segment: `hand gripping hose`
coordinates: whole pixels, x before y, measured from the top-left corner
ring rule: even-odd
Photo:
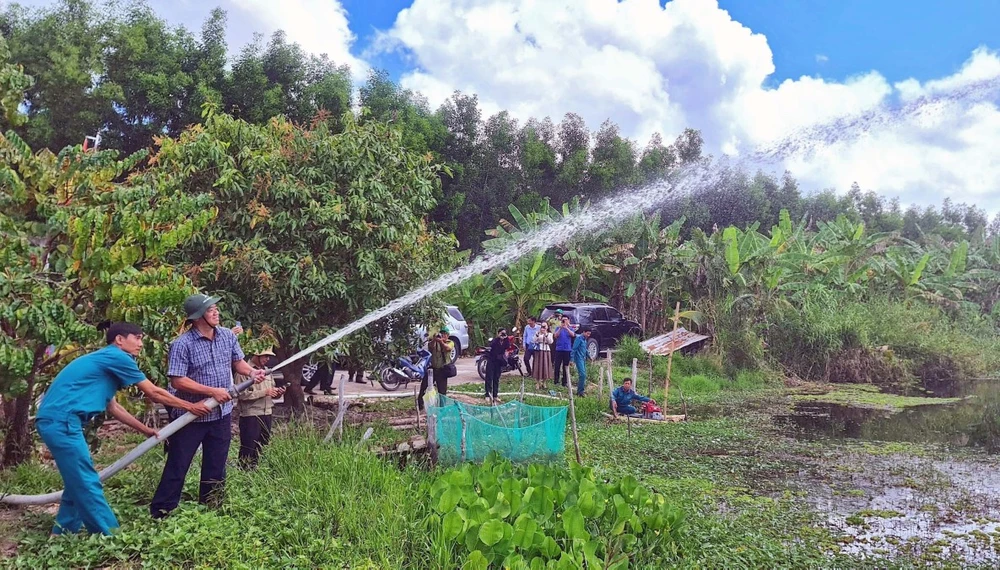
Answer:
[[[154,436],[150,437],[126,455],[100,472],[99,477],[102,482],[116,474],[160,443],[197,418],[193,413],[188,412],[170,423],[162,429]],[[0,496],[0,502],[15,505],[39,505],[59,502],[64,491],[57,491],[48,494],[32,495],[18,495],[14,494]],[[253,385],[253,380],[249,379],[235,386],[231,391],[233,398]],[[219,402],[212,398],[208,398],[202,402],[208,409],[213,409],[219,406]]]

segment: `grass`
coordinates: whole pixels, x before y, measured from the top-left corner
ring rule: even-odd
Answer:
[[[18,544],[18,556],[4,562],[14,568],[70,567],[299,568],[440,568],[424,518],[430,510],[428,488],[452,472],[412,463],[402,468],[357,445],[364,427],[347,427],[342,445],[322,444],[323,430],[282,425],[255,472],[230,471],[225,506],[213,511],[191,501],[197,495],[197,468],[190,471],[181,508],[164,521],[153,522],[145,511],[164,458],[156,450],[107,483],[107,494],[123,525],[113,538],[82,536],[47,539],[53,516],[37,510],[23,511],[16,525],[1,525]],[[667,408],[675,412],[686,402],[690,422],[628,425],[605,422],[606,399],[595,397],[596,386],[588,386],[588,396],[575,400],[583,461],[601,481],[614,482],[630,475],[686,515],[674,551],[662,555],[657,567],[696,568],[768,568],[863,567],[868,563],[840,554],[839,538],[783,484],[787,473],[801,469],[798,456],[827,453],[813,444],[788,440],[771,428],[767,406],[783,399],[784,389],[770,374],[743,371],[729,378],[712,359],[676,358]],[[51,467],[36,462],[0,475],[0,483],[7,491],[34,493],[58,488],[59,478]],[[97,457],[99,464],[119,457],[138,437],[119,438],[104,444]],[[408,437],[379,420],[371,446]],[[365,408],[377,414],[410,410],[400,402],[387,401]],[[662,362],[654,360],[653,397],[662,400]],[[910,452],[906,446],[871,445],[871,456]],[[503,376],[501,391],[520,391],[521,378]],[[530,402],[539,405],[566,405],[567,401],[533,397]],[[631,375],[630,367],[616,366],[612,372],[616,381]],[[640,370],[639,391],[646,391],[649,370]],[[567,437],[566,458],[574,458],[571,440]],[[478,394],[479,385],[458,388]],[[869,453],[869,448],[858,444],[857,453]],[[858,511],[859,518],[879,515]]]

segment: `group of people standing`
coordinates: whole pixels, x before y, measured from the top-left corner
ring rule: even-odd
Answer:
[[[569,366],[571,362],[576,366],[578,375],[577,396],[585,396],[587,345],[591,333],[588,327],[574,325],[561,309],[557,309],[549,320],[540,322],[534,317],[529,317],[521,339],[524,349],[524,361],[526,372],[535,379],[537,389],[545,389],[546,382],[552,381],[557,385],[567,387],[569,380]],[[486,391],[487,400],[496,401],[500,373],[506,353],[506,348],[512,344],[508,339],[506,329],[500,329],[491,344],[491,359],[487,368]]]

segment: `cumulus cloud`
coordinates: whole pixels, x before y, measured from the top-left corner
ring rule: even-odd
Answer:
[[[433,104],[443,101],[455,89],[478,94],[487,113],[504,108],[521,118],[550,116],[557,119],[570,110],[581,114],[593,128],[609,117],[642,143],[655,130],[670,136],[689,126],[701,129],[711,152],[737,153],[803,128],[933,94],[945,93],[964,83],[1000,75],[998,53],[981,48],[952,76],[922,83],[912,80],[891,84],[875,70],[839,82],[810,76],[787,80],[772,89],[764,84],[775,69],[767,38],[736,21],[713,0],[673,0],[662,6],[654,0],[414,0],[382,38],[381,47],[403,51],[414,67],[401,78],[404,86],[423,92]],[[786,165],[809,186],[847,188],[855,179],[864,187],[903,197],[903,201],[937,202],[945,196],[977,202],[993,211],[1000,210],[1000,167],[988,158],[990,148],[1000,140],[1000,113],[992,102],[969,106],[945,106],[929,116],[916,117],[884,132],[874,132],[788,161]]]
[[[340,0],[283,0],[279,2],[271,0],[229,0],[229,6],[222,6],[230,10],[237,10],[252,17],[255,21],[255,29],[269,34],[277,30],[284,30],[290,40],[299,44],[308,52],[328,55],[335,63],[349,65],[355,78],[360,80],[367,74],[369,66],[365,61],[352,55],[351,50],[356,38],[349,28],[348,14]]]

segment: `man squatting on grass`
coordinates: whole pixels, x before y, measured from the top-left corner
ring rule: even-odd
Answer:
[[[632,383],[630,378],[625,378],[621,387],[615,388],[611,396],[611,406],[613,411],[616,416],[619,414],[630,415],[638,413],[637,408],[633,405],[633,401],[637,401],[641,403],[650,402],[655,404],[655,400],[638,394],[632,389]]]
[[[179,430],[168,439],[167,457],[161,479],[150,505],[151,515],[155,518],[163,518],[179,505],[184,481],[197,449],[202,447],[202,465],[199,494],[199,502],[206,504],[217,500],[224,482],[232,432],[231,426],[233,373],[252,378],[258,383],[264,379],[266,371],[252,367],[247,362],[236,336],[230,329],[220,326],[220,313],[216,304],[220,298],[197,294],[188,297],[184,303],[184,309],[191,327],[171,344],[168,361],[168,375],[171,380],[171,392],[182,400],[196,401],[209,396],[220,402],[220,406]],[[182,416],[182,410],[168,408],[172,420]]]
[[[139,369],[135,360],[143,345],[143,332],[138,325],[120,322],[111,324],[106,329],[106,347],[73,360],[54,379],[38,410],[35,426],[52,455],[64,484],[64,490],[52,534],[77,533],[83,527],[91,533],[110,534],[119,524],[106,499],[83,432],[84,426],[104,410],[118,421],[148,436],[157,436],[157,431],[147,426],[131,415],[113,399],[119,389],[135,386],[154,402],[179,408],[199,416],[206,416],[210,410],[202,403],[184,401],[152,383]]]

